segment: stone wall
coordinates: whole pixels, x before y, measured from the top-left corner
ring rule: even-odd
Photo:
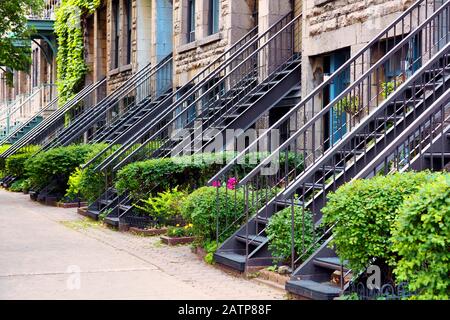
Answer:
[[[108,72],[107,73],[108,80],[107,81],[107,92],[110,93],[122,84],[132,73],[136,66],[136,54],[137,50],[136,29],[137,22],[136,15],[136,0],[132,0],[132,29],[131,36],[132,40],[131,45],[131,63],[126,65],[126,43],[124,35],[125,35],[126,20],[125,1],[123,0],[119,0],[119,17],[121,21],[120,25],[121,29],[119,31],[120,35],[119,44],[119,66],[115,68],[112,61],[113,57],[112,50],[113,41],[112,37],[113,23],[112,0],[107,0],[107,12],[106,16],[107,28],[107,55],[106,63]]]
[[[191,79],[208,64],[213,61],[231,45],[248,32],[254,25],[254,21],[252,17],[254,6],[254,0],[220,0],[220,5],[219,32],[211,35],[207,35],[207,11],[204,5],[207,1],[196,1],[196,14],[195,19],[196,31],[196,40],[187,44],[187,0],[173,0],[174,64],[174,86],[181,86]]]

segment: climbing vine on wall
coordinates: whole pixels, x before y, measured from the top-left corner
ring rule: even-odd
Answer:
[[[82,25],[82,19],[84,15],[94,12],[101,4],[101,0],[62,0],[60,5],[56,12],[55,31],[58,38],[57,70],[59,98],[59,104],[62,105],[77,93],[82,88],[84,75],[89,70],[84,60],[84,45]]]

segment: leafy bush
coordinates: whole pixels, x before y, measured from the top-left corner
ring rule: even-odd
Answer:
[[[266,231],[269,241],[269,249],[274,257],[278,260],[286,262],[291,258],[291,222],[292,208],[288,207],[273,215],[270,219]],[[314,242],[314,225],[311,212],[307,210],[303,211],[301,207],[294,207],[294,224],[295,228],[294,237],[294,243],[295,251],[298,255],[306,251]]]
[[[23,179],[19,179],[21,180],[15,180],[17,181],[13,182],[9,188],[9,191],[16,192],[22,192],[23,188],[24,181],[26,181]]]
[[[214,254],[217,250],[217,241],[213,240],[214,241],[208,241],[204,244],[204,248],[206,252],[206,254],[204,258],[205,259],[203,260],[209,264],[214,264]]]
[[[73,199],[79,196],[81,198],[88,201],[90,203],[94,202],[101,194],[105,188],[105,178],[103,172],[94,172],[95,166],[101,162],[107,155],[107,154],[96,159],[89,167],[84,169],[78,168],[74,170],[69,178],[68,184],[68,188],[66,191],[66,196]],[[107,147],[107,144],[96,144],[91,146],[92,150],[86,155],[86,162],[91,159]],[[117,149],[120,145],[116,145],[111,148],[112,152]]]
[[[33,185],[42,186],[46,186],[51,182],[55,182],[54,192],[64,194],[67,188],[67,184],[70,176],[78,166],[86,161],[89,154],[99,146],[95,145],[89,145],[83,144],[81,145],[73,145],[65,147],[57,147],[44,152],[39,153],[25,162],[25,167],[26,173]]]
[[[336,250],[341,260],[348,260],[351,268],[357,273],[363,270],[372,257],[387,261],[394,255],[390,241],[391,227],[396,217],[396,211],[408,196],[417,192],[425,182],[432,180],[433,176],[426,172],[415,173],[410,171],[409,173],[397,174],[386,176],[379,176],[369,179],[353,181],[341,187],[335,192],[328,195],[328,202],[322,210],[324,223],[331,225],[337,223],[333,230],[333,239],[332,243],[336,245]]]
[[[217,217],[220,230],[225,230],[228,223],[235,220],[241,220],[245,217],[242,216],[245,206],[245,200],[243,190],[237,190],[233,192],[226,193],[223,186],[219,188],[213,187],[202,187],[191,193],[186,199],[182,208],[183,218],[192,223],[193,223],[193,233],[198,236],[201,243],[216,239],[216,217]],[[230,230],[224,233],[220,240],[224,240],[236,230]],[[237,223],[238,228],[242,223]]]
[[[178,226],[180,225],[174,226],[172,226],[168,227],[167,234],[168,236],[175,237],[184,237],[193,236],[193,226],[192,224],[188,224],[184,226]]]
[[[173,189],[169,189],[163,192],[158,193],[156,197],[150,197],[147,199],[141,199],[142,206],[134,204],[134,206],[156,219],[157,219],[159,223],[164,224],[174,220],[178,217],[181,217],[181,211],[182,205],[184,201],[187,196],[187,192],[179,190],[177,186]]]
[[[132,198],[136,201],[165,190],[178,186],[183,189],[188,189],[192,190],[204,185],[219,169],[223,167],[226,159],[231,159],[234,153],[219,153],[217,154],[207,154],[169,158],[162,158],[132,163],[124,167],[118,172],[116,184],[116,189],[121,193],[125,191],[129,191]],[[236,165],[235,170],[237,177],[243,176],[244,172],[248,172],[257,165],[250,160],[254,159],[260,159],[267,154],[262,153],[248,154],[242,164]],[[302,161],[301,157],[291,152],[288,156],[288,162],[292,165],[301,165]]]
[[[12,175],[19,178],[23,178],[25,175],[25,161],[33,155],[38,151],[39,147],[35,146],[30,147],[26,149],[28,150],[13,155],[5,159],[5,173],[8,175]]]
[[[392,236],[393,250],[399,257],[394,272],[398,281],[408,281],[409,289],[416,293],[412,298],[421,299],[443,299],[448,300],[450,296],[450,191],[450,173],[445,176],[438,176],[435,181],[426,184],[405,201],[398,211],[398,216],[392,229]]]

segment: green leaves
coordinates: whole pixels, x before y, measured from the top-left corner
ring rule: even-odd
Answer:
[[[84,60],[84,42],[82,30],[82,19],[85,14],[94,12],[99,6],[101,2],[100,0],[62,0],[60,5],[56,12],[55,31],[58,37],[57,70],[59,99],[58,103],[62,105],[73,97],[83,84],[84,75],[88,72],[88,68]]]
[[[353,181],[339,188],[336,192],[329,195],[327,204],[322,210],[324,223],[329,225],[337,223],[333,231],[334,238],[333,243],[339,256],[343,260],[348,260],[351,268],[357,273],[364,270],[371,258],[375,257],[385,261],[392,260],[396,256],[393,252],[390,238],[392,225],[397,216],[397,210],[409,196],[416,193],[424,183],[425,183],[434,177],[427,172],[414,173],[415,172],[401,173],[388,176],[377,176],[370,179]]]
[[[449,173],[438,177],[433,181],[422,186],[416,193],[411,195],[398,210],[398,216],[391,229],[392,235],[392,249],[400,258],[394,263],[395,267],[394,272],[399,281],[408,281],[410,290],[418,292],[412,298],[419,299],[450,299],[450,294],[450,177]]]
[[[268,226],[266,231],[269,241],[269,249],[275,259],[285,262],[292,258],[291,229],[292,208],[288,207],[277,213],[269,220]],[[297,255],[305,253],[314,242],[314,227],[311,212],[307,210],[303,211],[303,209],[299,207],[294,207],[294,244],[296,256]]]

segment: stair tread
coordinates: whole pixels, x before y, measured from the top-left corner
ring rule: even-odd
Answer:
[[[244,235],[236,235],[237,240],[241,240],[245,241],[247,239],[253,243],[262,243],[266,242],[268,238],[264,236],[261,236],[249,234],[248,236]]]
[[[314,259],[314,264],[331,269],[338,270],[340,269],[341,265],[340,259],[337,257],[318,257]],[[344,260],[344,270],[348,270],[345,266],[348,262]]]
[[[233,252],[219,251],[218,250],[215,254],[224,258],[241,263],[245,263],[246,257],[237,253]]]
[[[314,292],[330,295],[334,295],[339,296],[341,293],[341,289],[335,285],[332,285],[332,284],[328,282],[324,283],[317,282],[312,280],[289,280],[288,282],[291,284],[298,286],[311,291]]]

